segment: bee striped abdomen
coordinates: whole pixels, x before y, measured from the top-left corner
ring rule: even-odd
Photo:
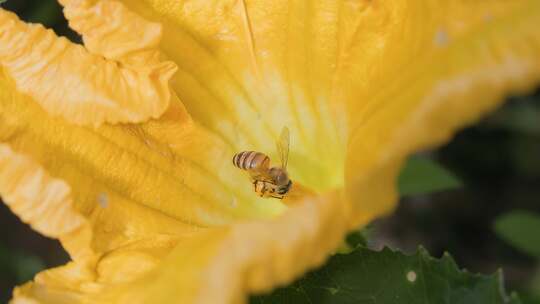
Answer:
[[[254,151],[244,151],[234,155],[233,160],[233,164],[237,167],[244,170],[251,170],[257,168],[263,168],[269,165],[269,161],[270,161],[269,157],[262,153]]]

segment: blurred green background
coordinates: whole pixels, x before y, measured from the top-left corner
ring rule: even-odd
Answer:
[[[400,187],[404,195],[396,213],[388,218],[376,221],[368,230],[370,248],[379,248],[386,245],[412,253],[421,243],[434,256],[439,257],[446,251],[450,252],[460,266],[474,272],[493,273],[499,268],[503,268],[507,289],[518,291],[524,303],[540,304],[540,223],[538,219],[540,212],[540,91],[530,96],[509,99],[505,106],[484,118],[481,122],[458,133],[451,142],[435,151],[424,153],[409,163],[409,169],[400,177]],[[4,204],[0,204],[0,304],[9,299],[13,286],[31,279],[38,270],[64,264],[69,258],[56,241],[40,236],[14,216]],[[38,1],[12,0],[2,4],[4,8],[14,11],[24,20],[42,23],[75,42],[79,42],[80,38],[68,28],[56,1],[44,0]],[[421,161],[428,159],[436,160],[443,168],[434,169]],[[456,177],[445,177],[444,168]],[[425,195],[427,187],[434,192]]]

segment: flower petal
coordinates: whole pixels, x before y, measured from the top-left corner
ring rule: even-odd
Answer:
[[[35,230],[49,237],[58,238],[82,227],[85,221],[83,217],[75,211],[71,201],[70,188],[65,182],[51,177],[37,164],[27,157],[15,152],[6,144],[0,144],[0,192],[3,200],[12,211],[20,216],[23,221],[30,224]]]
[[[115,251],[121,258],[104,257],[113,261],[107,262],[100,261],[98,269],[108,267],[108,272],[116,273],[128,269],[136,269],[141,266],[145,270],[136,278],[126,275],[133,280],[110,281],[110,276],[101,278],[99,272],[96,276],[72,264],[56,269],[46,271],[38,275],[35,282],[24,285],[15,291],[16,299],[31,299],[46,303],[55,297],[64,300],[69,299],[74,302],[112,303],[242,303],[245,299],[246,291],[260,292],[269,290],[275,286],[291,281],[306,269],[320,264],[327,258],[327,252],[333,251],[340,243],[347,228],[346,223],[343,219],[349,211],[338,195],[334,193],[325,197],[309,198],[295,206],[283,217],[267,221],[236,224],[229,228],[214,228],[201,231],[179,240],[178,245],[153,268],[147,268],[153,256],[159,255],[141,252],[140,249],[131,251],[122,249]]]
[[[246,290],[262,291],[291,280],[309,267],[321,264],[328,252],[337,247],[346,231],[345,220],[347,207],[337,194],[326,197],[307,197],[294,186],[290,197],[305,199],[290,209],[286,216],[267,221],[241,223],[221,228],[202,228],[198,225],[214,225],[239,221],[243,218],[274,217],[275,213],[270,212],[275,201],[264,200],[261,206],[238,197],[238,206],[206,208],[207,202],[177,194],[185,190],[181,179],[174,177],[173,170],[195,179],[199,174],[190,168],[190,161],[222,165],[217,171],[229,171],[231,149],[197,127],[174,106],[157,121],[138,126],[104,126],[94,129],[71,125],[60,119],[51,118],[27,96],[16,92],[8,77],[0,79],[0,141],[8,142],[14,150],[24,152],[52,175],[62,179],[69,186],[75,211],[85,217],[90,227],[85,233],[60,237],[76,262],[41,273],[31,282],[16,289],[14,303],[35,300],[43,303],[82,302],[141,301],[154,301],[153,296],[170,301],[183,297],[191,302],[208,303],[207,297],[224,303],[245,297]],[[187,181],[202,195],[219,195],[221,186],[215,183],[213,193],[205,194],[203,185]],[[167,150],[150,134],[171,143],[174,149]],[[250,184],[240,175],[232,180],[242,184]],[[229,204],[222,198],[216,197],[213,202]],[[229,284],[230,289],[223,289],[221,284]],[[193,214],[199,203],[202,208]],[[157,199],[163,199],[162,204],[156,204]],[[137,132],[131,133],[132,128],[139,128]],[[181,166],[182,159],[189,163]],[[152,141],[147,146],[143,140]]]
[[[40,25],[30,25],[22,22],[13,14],[0,9],[0,63],[15,81],[18,90],[31,96],[49,113],[76,124],[97,126],[105,122],[113,123],[122,122],[138,122],[158,117],[168,108],[170,97],[168,82],[177,67],[173,63],[160,61],[158,52],[154,46],[160,40],[160,30],[159,25],[149,23],[130,13],[117,3],[99,4],[87,7],[88,23],[74,17],[77,27],[84,31],[91,27],[94,31],[87,35],[91,50],[111,57],[105,60],[102,56],[90,54],[85,48],[58,37],[50,30],[46,30]],[[118,29],[114,23],[107,23],[103,9],[114,7],[115,17],[129,25],[122,31],[131,31],[134,27],[133,33],[143,35],[144,39],[139,43],[116,39]],[[81,14],[86,11],[78,6],[67,11],[74,15]],[[107,47],[101,47],[95,41],[102,37]]]
[[[343,186],[343,164],[346,150],[347,120],[344,104],[331,101],[331,81],[337,54],[336,39],[336,28],[340,1],[253,1],[219,0],[171,1],[167,0],[147,1],[122,0],[126,5],[149,20],[162,22],[163,28],[162,51],[179,66],[179,70],[172,80],[172,86],[194,119],[227,140],[238,150],[255,150],[265,152],[275,162],[279,159],[275,147],[275,142],[283,126],[287,126],[291,132],[289,171],[296,181],[321,193]]]
[[[101,298],[104,290],[119,289],[127,283],[148,274],[160,263],[168,253],[178,245],[181,238],[169,235],[162,235],[134,242],[110,252],[100,257],[93,266],[75,262],[71,262],[63,266],[43,271],[37,274],[33,281],[16,288],[14,292],[13,303],[28,303],[24,301],[35,301],[39,303],[97,303],[97,298]],[[192,237],[184,237],[183,244]],[[106,301],[102,303],[113,303]]]
[[[46,236],[68,241],[63,244],[73,259],[88,261],[92,259],[89,244],[89,228],[87,220],[76,210],[72,200],[70,187],[62,180],[51,177],[40,165],[27,156],[14,152],[7,144],[0,144],[0,192],[2,199],[12,211],[35,230]]]
[[[140,68],[146,66],[161,65],[160,54],[158,48],[162,34],[161,24],[157,23],[151,23],[125,8],[120,2],[116,1],[63,0],[58,1],[64,6],[64,13],[69,22],[69,26],[82,36],[85,48],[92,53],[134,68]]]
[[[162,21],[165,36],[161,43],[162,50],[179,65],[179,72],[173,79],[173,86],[194,118],[241,149],[249,148],[267,152],[273,151],[273,138],[284,124],[292,131],[290,173],[297,181],[321,192],[343,186],[345,180],[360,179],[372,180],[362,191],[367,194],[380,179],[371,179],[372,175],[379,174],[389,185],[393,183],[393,175],[367,166],[374,166],[374,159],[389,149],[380,143],[383,130],[394,132],[400,128],[374,124],[367,135],[357,130],[376,110],[388,116],[388,120],[401,124],[405,118],[397,119],[398,115],[410,115],[404,109],[401,90],[410,90],[420,76],[428,80],[422,84],[428,91],[452,72],[454,77],[467,74],[501,63],[500,67],[506,70],[513,67],[499,59],[493,62],[493,53],[512,48],[514,41],[519,45],[532,38],[526,35],[536,28],[529,23],[538,18],[535,0],[506,2],[494,1],[442,3],[436,0],[394,2],[390,4],[370,1],[271,1],[174,1],[164,0],[142,1],[122,0],[129,7],[150,20]],[[393,203],[382,203],[378,200],[351,194],[350,199],[364,203],[365,221],[392,209]],[[521,17],[527,20],[520,26],[525,29],[521,36],[513,38],[508,29],[518,24]],[[396,194],[385,187],[380,187],[381,201],[389,202]],[[525,63],[528,50],[516,50],[515,56]],[[474,47],[479,60],[463,60]],[[462,113],[484,112],[485,108],[469,108]],[[349,182],[349,189],[356,189],[357,182]],[[385,104],[393,104],[400,109],[391,109]],[[518,82],[520,76],[507,75]],[[394,82],[393,93],[386,93]],[[495,50],[489,54],[490,44]],[[496,85],[504,89],[503,82]],[[394,166],[399,169],[400,160]]]
[[[454,6],[434,11],[446,17],[432,16],[433,20],[422,19],[422,23],[410,24],[399,30],[413,31],[422,37],[412,37],[405,41],[399,41],[395,44],[389,41],[388,49],[417,44],[419,39],[431,45],[417,51],[413,62],[407,53],[393,62],[397,66],[391,67],[382,64],[379,68],[399,77],[386,77],[385,87],[372,96],[367,103],[353,105],[359,114],[352,128],[348,154],[347,188],[350,199],[355,202],[355,215],[351,225],[355,226],[370,221],[374,215],[387,214],[393,210],[397,197],[395,182],[399,170],[407,156],[421,149],[431,148],[448,140],[457,129],[478,119],[480,115],[494,108],[501,103],[506,95],[525,92],[534,88],[540,81],[540,33],[537,29],[540,12],[540,1],[514,1],[508,4],[494,1],[492,6],[482,3],[480,8]],[[435,24],[427,29],[424,22]]]
[[[231,157],[235,152],[221,140],[193,123],[177,100],[160,119],[151,121],[143,125],[104,125],[97,129],[72,125],[61,119],[51,117],[29,97],[14,90],[15,86],[11,80],[0,73],[0,141],[9,144],[16,152],[26,154],[42,166],[50,175],[63,180],[69,185],[75,209],[89,220],[92,229],[89,242],[94,256],[104,253],[134,241],[160,234],[181,235],[190,234],[202,227],[224,225],[237,220],[267,218],[283,212],[282,202],[260,199],[255,196],[247,175],[231,165]],[[82,236],[62,239],[66,246],[83,248],[90,246],[81,241]]]

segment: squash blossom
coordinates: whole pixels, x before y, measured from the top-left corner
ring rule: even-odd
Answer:
[[[74,44],[39,25],[22,22],[11,12],[0,10],[0,195],[12,211],[39,233],[59,240],[72,258],[68,264],[41,272],[32,281],[14,289],[12,303],[246,303],[248,294],[265,292],[293,281],[309,270],[321,265],[342,243],[346,233],[394,210],[397,198],[395,179],[406,157],[418,150],[431,148],[448,140],[455,131],[500,104],[507,94],[526,93],[540,82],[540,0],[445,1],[441,0],[348,1],[224,0],[60,0],[71,27],[83,37],[84,45]],[[275,166],[280,162],[274,145],[283,127],[290,129],[289,176],[294,184],[283,200],[257,197],[247,172],[232,166],[233,155],[249,149],[267,154]]]

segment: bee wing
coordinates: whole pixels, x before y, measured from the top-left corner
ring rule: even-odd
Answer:
[[[283,127],[280,137],[277,142],[277,150],[280,157],[281,163],[282,168],[286,169],[288,160],[289,149],[290,141],[289,130],[287,127]]]
[[[272,178],[268,173],[268,171],[256,169],[249,169],[248,172],[253,180],[260,180],[271,181],[272,179]]]

